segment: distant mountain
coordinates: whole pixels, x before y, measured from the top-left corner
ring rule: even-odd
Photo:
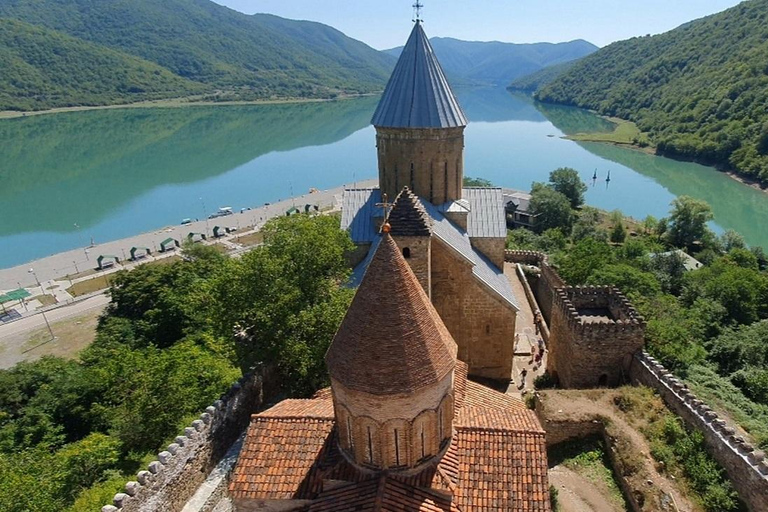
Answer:
[[[522,91],[534,92],[551,83],[556,79],[571,69],[580,59],[551,65],[533,73],[519,78],[515,80],[509,85],[508,89]]]
[[[657,151],[661,154],[708,163],[735,170],[768,185],[768,57],[768,0],[752,0],[717,14],[691,22],[661,35],[636,38],[612,44],[578,62],[573,68],[539,91],[537,98],[543,101],[586,107],[604,114],[635,121],[657,146]]]
[[[119,53],[126,62],[129,56],[134,64],[139,59],[175,76],[181,87],[172,95],[181,96],[193,90],[243,99],[279,97],[326,97],[340,93],[366,93],[383,89],[395,59],[320,23],[288,20],[269,15],[246,15],[206,0],[3,0],[0,4],[0,18],[17,20],[46,30],[33,34],[40,52],[48,54],[57,76],[61,76],[64,84],[73,85],[120,68],[116,63],[106,67],[101,60],[92,65],[88,76],[82,76],[81,69],[70,69],[54,49],[60,42],[55,38],[74,44],[73,38],[89,44],[86,49],[91,54],[108,48],[113,59]],[[87,99],[75,98],[56,89],[27,81],[27,95],[36,97],[36,108],[74,104],[105,104],[143,99],[142,95],[116,87],[108,81],[97,94],[86,94]],[[30,108],[27,102],[20,101],[14,108]],[[14,76],[6,79],[12,83],[17,80]],[[4,88],[0,94],[10,92]]]
[[[598,47],[584,40],[579,40],[563,43],[549,43],[519,44],[496,42],[471,42],[448,38],[433,38],[429,40],[449,79],[456,84],[468,84],[507,85],[514,80],[555,64],[571,61],[588,55],[596,51]],[[393,56],[399,56],[402,47],[384,51]]]

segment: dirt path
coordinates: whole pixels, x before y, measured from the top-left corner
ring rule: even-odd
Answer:
[[[650,454],[650,448],[646,439],[638,430],[627,422],[625,415],[620,412],[613,403],[615,390],[591,390],[589,391],[547,391],[542,393],[544,403],[543,416],[552,421],[587,422],[599,421],[610,424],[610,435],[617,438],[616,443],[631,451],[634,459],[641,461],[641,467],[630,479],[630,484],[633,489],[642,489],[655,497],[656,503],[646,503],[643,510],[670,512],[702,512],[699,508],[683,496],[672,480],[658,472]]]
[[[616,507],[606,490],[601,489],[592,482],[575,472],[559,464],[549,470],[549,483],[558,489],[558,500],[561,512],[625,512],[625,509]]]

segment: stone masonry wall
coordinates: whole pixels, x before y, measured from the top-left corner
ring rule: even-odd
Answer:
[[[645,322],[618,290],[612,287],[565,287],[557,290],[552,312],[551,330],[547,366],[548,372],[555,377],[563,388],[587,388],[599,386],[616,386],[627,380],[633,355],[644,346]],[[605,307],[611,309],[615,320],[587,321],[576,309],[581,307]]]
[[[473,277],[471,266],[453,254],[445,244],[436,239],[432,242],[432,274],[433,304],[457,343],[459,359],[468,363],[470,375],[500,380],[507,380],[511,378],[513,357],[516,313],[511,307],[505,304],[486,289]]]
[[[529,280],[533,292],[544,320],[547,324],[551,326],[551,319],[552,305],[554,301],[556,290],[566,286],[565,282],[549,264],[547,256],[544,253],[532,251],[525,251],[507,250],[505,253],[505,260],[509,262],[535,266],[540,269],[540,274],[538,278]]]
[[[392,236],[393,239],[405,257],[407,262],[425,291],[426,295],[431,298],[431,237],[418,237]],[[406,248],[408,255],[406,256]]]
[[[503,269],[505,260],[505,250],[506,240],[503,238],[471,238],[471,245],[485,256],[499,269]]]
[[[382,192],[387,194],[390,200],[394,199],[404,186],[408,186],[417,196],[425,198],[434,204],[461,199],[463,184],[464,127],[444,129],[416,129],[386,128],[376,127],[379,170],[379,182]]]
[[[251,414],[257,411],[264,402],[264,397],[269,395],[270,370],[259,368],[237,381],[228,392],[210,406],[163,451],[159,453],[157,459],[149,464],[147,469],[139,472],[135,481],[126,483],[124,492],[116,494],[112,504],[103,507],[101,512],[179,512],[216,465],[247,427]]]
[[[690,428],[700,431],[712,455],[725,469],[736,491],[753,512],[768,512],[768,460],[763,452],[758,451],[741,437],[723,420],[670,373],[657,361],[642,351],[634,357],[631,368],[631,376],[633,383],[645,385],[656,390],[670,409],[683,419]]]

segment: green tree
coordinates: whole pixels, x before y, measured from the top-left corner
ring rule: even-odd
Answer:
[[[627,233],[624,227],[623,223],[619,222],[620,223],[615,224],[610,233],[610,241],[614,243],[623,243],[626,239]]]
[[[584,195],[587,190],[587,186],[581,179],[577,171],[571,168],[559,168],[550,173],[549,181],[551,187],[556,191],[561,193],[567,197],[572,208],[575,209],[584,204]]]
[[[652,273],[645,272],[627,264],[615,264],[607,265],[594,271],[587,280],[585,284],[594,285],[614,285],[631,298],[638,296],[642,296],[649,297],[657,294],[661,291],[661,287],[658,281]]]
[[[706,224],[713,219],[713,214],[711,208],[706,202],[692,198],[688,196],[680,196],[671,203],[672,207],[670,214],[670,223],[668,235],[671,244],[677,247],[684,248],[689,248],[693,247],[695,242],[700,241],[704,238],[707,233],[708,229]]]
[[[571,285],[577,285],[586,284],[588,280],[593,273],[601,269],[614,262],[615,258],[612,249],[607,243],[598,241],[590,238],[586,238],[576,244],[561,257],[556,260],[559,270],[560,275]]]
[[[534,186],[530,203],[530,207],[532,214],[536,216],[535,230],[540,233],[550,229],[560,229],[567,233],[571,231],[573,220],[573,214],[568,198],[563,194],[547,187],[543,186]]]
[[[486,179],[482,178],[474,178],[465,176],[463,180],[463,187],[470,187],[489,188],[494,187],[492,182]]]

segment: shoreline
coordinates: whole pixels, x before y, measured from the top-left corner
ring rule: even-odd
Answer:
[[[196,100],[192,97],[173,98],[158,100],[149,100],[132,103],[125,103],[109,105],[62,107],[36,111],[0,111],[0,120],[13,119],[44,115],[101,110],[148,108],[178,108],[212,106],[234,106],[318,103],[349,100],[373,96],[379,93],[366,93],[364,94],[340,95],[335,98],[288,98],[226,101]]]
[[[0,268],[0,290],[35,286],[37,280],[44,285],[50,285],[51,281],[65,279],[69,275],[76,275],[88,269],[94,269],[98,255],[116,255],[124,262],[129,263],[128,255],[132,247],[145,247],[153,250],[152,255],[163,254],[158,251],[163,240],[173,238],[181,243],[192,233],[205,233],[210,243],[218,243],[211,235],[214,227],[236,229],[233,233],[218,240],[225,242],[261,228],[265,222],[272,218],[285,215],[288,210],[295,207],[303,211],[304,204],[317,205],[322,210],[329,207],[333,209],[340,204],[342,191],[353,184],[347,183],[329,189],[297,195],[227,216],[210,219],[202,219],[187,225],[160,226],[150,231],[139,233],[125,238],[103,242],[89,247],[80,247],[64,251],[13,266]],[[358,180],[355,186],[360,187],[376,186],[378,179]],[[29,268],[34,268],[36,276],[30,275]]]

